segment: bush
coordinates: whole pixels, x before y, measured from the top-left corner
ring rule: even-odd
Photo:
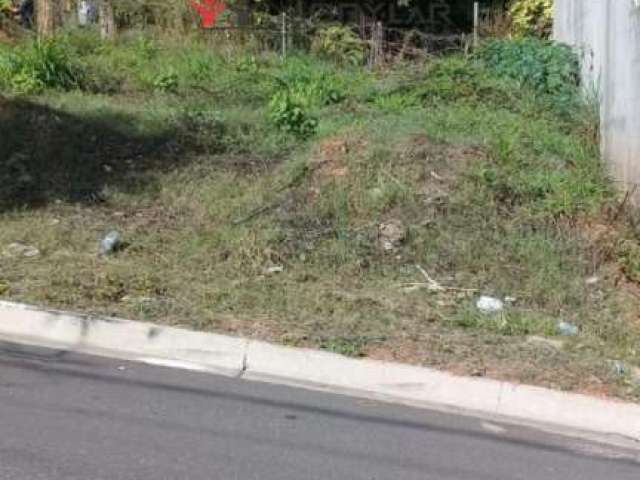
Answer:
[[[549,41],[532,38],[514,40],[500,39],[487,42],[478,52],[478,56],[491,71],[500,76],[515,79],[519,84],[532,87],[539,93],[557,96],[575,96],[579,79],[579,60],[570,47]]]
[[[548,37],[551,32],[553,24],[553,0],[513,0],[509,11],[512,23],[512,30],[515,35],[520,37],[534,35],[544,37]]]
[[[365,49],[363,41],[348,27],[339,25],[322,28],[317,31],[312,41],[312,51],[317,54],[343,64],[358,65],[363,62]]]
[[[428,69],[425,81],[419,88],[420,96],[426,100],[436,99],[444,101],[477,100],[484,102],[499,102],[507,95],[511,95],[515,89],[514,81],[501,81],[500,76],[493,75],[481,64],[473,62],[462,56],[448,56],[433,62]]]
[[[269,105],[270,113],[270,118],[277,127],[286,132],[292,133],[302,138],[306,138],[314,134],[317,128],[318,122],[315,118],[310,116],[299,103],[295,102],[287,92],[279,92],[274,95]]]

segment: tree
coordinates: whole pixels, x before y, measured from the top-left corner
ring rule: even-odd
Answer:
[[[114,39],[116,31],[115,20],[115,16],[113,4],[111,0],[101,0],[99,4],[99,20],[101,36],[104,39]]]
[[[53,35],[62,22],[62,15],[61,0],[35,0],[35,9],[37,32],[39,36],[44,37]]]

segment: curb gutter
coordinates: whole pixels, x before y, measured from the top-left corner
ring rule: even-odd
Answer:
[[[615,401],[486,379],[461,377],[431,369],[401,364],[348,358],[327,352],[278,346],[267,343],[146,323],[38,309],[27,305],[0,301],[0,340],[56,348],[97,355],[200,371],[246,379],[298,386],[411,405],[499,419],[508,422],[530,425],[572,436],[591,437],[610,443],[621,443],[612,437],[622,437],[623,443],[640,442],[640,405]]]

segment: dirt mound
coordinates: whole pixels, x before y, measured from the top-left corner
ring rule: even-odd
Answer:
[[[339,137],[333,137],[322,141],[318,147],[317,152],[311,163],[311,167],[314,172],[314,177],[321,182],[331,179],[339,178],[347,176],[349,171],[346,162],[346,158],[354,146],[347,139]]]
[[[487,158],[487,152],[483,147],[475,145],[462,145],[436,141],[425,135],[417,135],[398,145],[398,151],[396,163],[403,165],[405,169],[409,169],[418,183],[418,194],[423,197],[425,205],[437,205],[446,203],[451,195],[456,189],[460,181],[473,163]]]

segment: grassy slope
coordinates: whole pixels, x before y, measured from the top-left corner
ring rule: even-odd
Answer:
[[[0,291],[4,298],[259,337],[295,345],[318,346],[351,355],[368,355],[559,387],[634,396],[640,393],[627,377],[612,377],[607,360],[620,359],[639,366],[640,327],[636,318],[637,294],[613,262],[619,250],[602,243],[616,227],[601,220],[611,195],[589,135],[588,111],[550,109],[550,99],[494,75],[474,61],[453,56],[424,67],[406,66],[381,74],[341,67],[304,56],[292,57],[284,66],[273,56],[215,52],[203,46],[173,47],[136,39],[118,47],[82,42],[78,53],[88,72],[84,91],[52,92],[0,104],[0,131],[9,132],[3,152],[0,245],[20,242],[39,247],[39,257],[0,256]],[[274,94],[285,89],[319,121],[317,133],[307,141],[279,131],[269,120],[268,103]],[[479,293],[517,298],[502,316],[480,316],[473,305]],[[553,337],[558,318],[577,323],[582,333],[559,348],[531,340],[530,335]],[[113,227],[121,231],[129,246],[109,259],[97,255],[98,239]],[[424,283],[418,264],[441,284],[475,291],[432,292],[409,284]],[[383,244],[392,229],[403,238],[388,252]],[[598,274],[599,282],[591,286],[584,280]],[[283,266],[279,274],[268,269]]]

